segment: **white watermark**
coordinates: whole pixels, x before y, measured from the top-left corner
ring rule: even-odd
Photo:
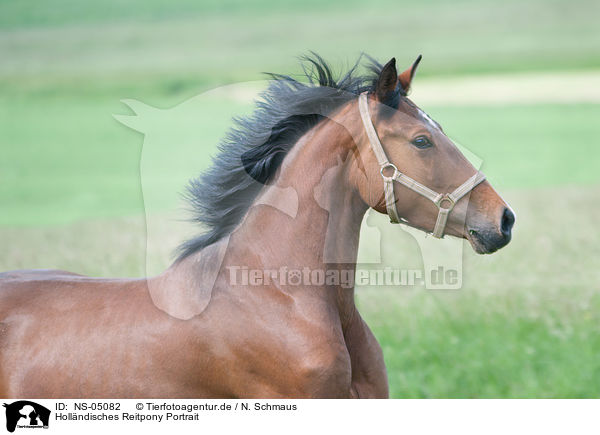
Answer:
[[[441,266],[429,271],[429,276],[425,277],[425,271],[418,269],[398,269],[387,267],[376,269],[372,268],[366,269],[361,268],[353,269],[334,268],[324,269],[312,269],[307,267],[299,268],[290,268],[283,266],[277,269],[256,269],[245,266],[227,266],[226,268],[229,272],[229,284],[233,286],[262,286],[267,285],[290,286],[333,286],[345,288],[351,288],[355,286],[394,286],[392,287],[423,285],[427,282],[432,282],[438,285],[448,285],[453,286],[459,281],[459,271],[455,269],[445,269]]]

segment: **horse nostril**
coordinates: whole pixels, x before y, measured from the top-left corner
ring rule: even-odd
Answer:
[[[515,217],[513,212],[509,209],[505,208],[502,218],[501,223],[501,231],[503,235],[507,237],[511,235],[511,231],[515,221]]]

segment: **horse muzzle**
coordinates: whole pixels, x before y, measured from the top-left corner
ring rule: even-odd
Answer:
[[[512,231],[515,221],[515,216],[511,208],[505,207],[498,222],[491,225],[486,225],[476,226],[468,228],[468,233],[467,238],[476,252],[480,254],[490,254],[505,246],[511,241],[512,235]]]

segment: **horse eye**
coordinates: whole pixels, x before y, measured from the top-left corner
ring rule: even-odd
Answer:
[[[423,149],[428,148],[432,146],[432,144],[428,138],[424,136],[418,136],[417,138],[413,139],[411,143],[415,146],[420,149]]]

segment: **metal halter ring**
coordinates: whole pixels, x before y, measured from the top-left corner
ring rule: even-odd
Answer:
[[[392,163],[388,162],[387,163],[381,166],[380,171],[381,176],[385,179],[389,179],[392,180],[400,173],[396,166]],[[394,173],[390,176],[385,175],[384,172],[387,169],[392,169]]]
[[[448,211],[452,210],[455,205],[455,201],[447,194],[443,195],[441,195],[439,199],[435,203],[437,207],[441,210],[448,210]],[[449,203],[449,207],[444,207],[442,206],[445,202]]]

